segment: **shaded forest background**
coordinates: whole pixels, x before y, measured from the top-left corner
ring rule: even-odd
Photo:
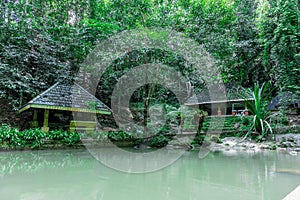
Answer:
[[[247,87],[251,87],[257,82],[261,83],[270,80],[276,88],[276,93],[289,91],[296,95],[300,95],[300,17],[299,0],[90,0],[86,1],[78,0],[4,0],[0,5],[0,80],[0,123],[10,123],[16,111],[34,97],[48,88],[57,81],[67,79],[72,79],[87,56],[98,43],[121,31],[147,27],[155,27],[168,28],[182,33],[186,36],[192,38],[202,45],[217,61],[215,67],[221,70],[221,78],[224,83]],[[111,70],[107,74],[107,79],[101,81],[101,91],[97,97],[109,105],[112,88],[119,78],[134,65],[145,63],[145,59],[156,59],[183,72],[188,69],[182,68],[182,57],[169,54],[165,52],[147,50],[139,52],[133,52],[117,60]],[[194,79],[193,86],[197,88],[202,85]],[[134,58],[134,63],[127,61]],[[157,93],[163,91],[162,87]]]

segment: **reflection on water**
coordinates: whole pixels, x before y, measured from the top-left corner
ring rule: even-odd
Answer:
[[[32,173],[44,169],[49,169],[65,167],[77,167],[84,164],[85,157],[90,157],[83,151],[80,155],[77,151],[75,155],[73,151],[42,151],[27,152],[25,151],[23,152],[4,152],[0,153],[0,177],[2,176],[19,172],[25,172]]]
[[[210,153],[205,159],[199,159],[196,151],[186,152],[181,158],[171,165],[156,172],[141,174],[131,174],[120,172],[105,166],[90,155],[88,151],[80,150],[64,151],[7,152],[0,152],[0,199],[7,200],[20,199],[24,200],[47,199],[75,199],[82,200],[99,199],[110,200],[161,199],[180,200],[187,199],[194,200],[203,199],[254,200],[258,199],[265,200],[279,200],[300,184],[300,176],[295,173],[286,173],[286,169],[300,171],[300,157],[273,152],[251,153]],[[118,155],[110,155],[112,159],[118,159]],[[125,157],[121,157],[122,162],[129,162]]]

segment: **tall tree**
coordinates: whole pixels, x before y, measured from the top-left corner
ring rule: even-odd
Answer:
[[[263,54],[264,64],[266,68],[270,68],[271,73],[271,77],[276,86],[282,91],[290,91],[299,95],[300,93],[300,83],[299,79],[300,75],[300,25],[299,27],[300,19],[300,12],[299,8],[300,4],[298,0],[291,0],[269,1],[266,0],[261,2],[261,10],[259,20],[260,39],[264,49]]]
[[[261,60],[259,58],[261,49],[258,38],[258,30],[255,22],[257,5],[255,1],[249,0],[235,0],[233,4],[234,8],[235,19],[232,23],[230,30],[233,35],[233,39],[231,43],[232,47],[232,54],[229,59],[231,62],[224,66],[223,70],[226,74],[230,81],[233,81],[245,87],[250,87],[257,81],[264,82],[268,77],[268,71],[263,68]]]

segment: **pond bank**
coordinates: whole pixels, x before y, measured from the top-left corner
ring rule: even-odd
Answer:
[[[248,138],[244,139],[235,137],[226,137],[222,139],[218,140],[218,142],[209,141],[202,145],[208,146],[212,152],[220,151],[230,153],[241,151],[250,151],[271,150],[275,150],[279,151],[286,152],[292,155],[296,155],[300,154],[300,134],[280,134],[276,136],[276,141],[271,141],[257,142]],[[9,147],[11,146],[0,144],[0,151],[27,150],[46,150],[73,149],[98,148],[103,147],[115,147],[116,145],[119,147],[133,147],[139,149],[152,148],[144,144],[136,145],[129,141],[119,141],[113,143],[109,141],[102,141],[90,139],[83,139],[79,142],[71,145],[65,144],[58,140],[44,140],[42,144],[38,148],[34,148],[34,149],[29,146],[15,147]],[[190,145],[189,138],[181,138],[181,140],[169,142],[166,147],[169,149],[175,148],[196,149],[200,149],[201,145]]]
[[[300,154],[300,134],[279,134],[281,135],[276,135],[276,141],[271,141],[257,142],[253,140],[247,138],[243,140],[242,138],[232,137],[226,137],[222,139],[217,143],[213,142],[210,144],[211,150],[211,151],[215,152],[216,151],[231,152],[233,153],[239,151],[250,151],[271,150],[275,150],[290,153],[288,154],[295,155]]]

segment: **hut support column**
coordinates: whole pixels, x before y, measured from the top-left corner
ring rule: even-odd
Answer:
[[[44,120],[43,124],[42,131],[47,132],[49,131],[48,122],[49,115],[49,111],[47,108],[44,112]]]
[[[34,128],[38,127],[38,123],[37,118],[38,110],[34,110],[33,119],[33,120],[34,121],[30,122],[30,126],[33,128]]]
[[[34,110],[33,121],[37,121],[37,110]]]
[[[220,104],[219,106],[218,104],[218,111],[217,115],[220,116],[222,115],[221,108]]]
[[[244,115],[248,116],[249,114],[247,107],[247,104],[245,102],[245,108]]]
[[[232,105],[232,116],[235,116],[237,114],[235,109],[234,108],[234,102]]]

